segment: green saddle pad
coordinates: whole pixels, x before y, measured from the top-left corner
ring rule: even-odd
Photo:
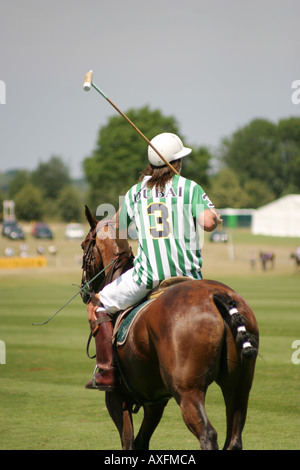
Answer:
[[[151,299],[145,301],[132,309],[125,317],[117,331],[116,336],[116,341],[117,345],[120,345],[125,343],[128,333],[129,330],[134,320],[143,307],[144,307],[149,303],[153,301]]]

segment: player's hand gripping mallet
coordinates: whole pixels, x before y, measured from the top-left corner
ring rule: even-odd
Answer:
[[[94,72],[90,71],[85,75],[83,87],[85,91],[90,91],[91,86],[103,96],[115,109],[133,128],[147,143],[159,156],[163,161],[175,174],[180,175],[175,169],[153,145],[148,139],[135,125],[107,96],[92,80]]]

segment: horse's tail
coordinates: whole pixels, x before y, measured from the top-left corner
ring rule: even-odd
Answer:
[[[239,313],[237,306],[237,303],[228,293],[220,292],[213,294],[213,299],[218,309],[226,323],[229,327],[235,340],[237,347],[240,352],[241,358],[242,361],[256,359],[258,352],[258,343],[254,335],[250,333],[246,330],[246,325],[247,321],[246,317]]]

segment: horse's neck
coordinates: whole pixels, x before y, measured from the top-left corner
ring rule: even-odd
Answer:
[[[121,256],[124,259],[130,259],[133,255],[131,248],[127,240],[118,241],[114,239],[107,238],[106,240],[102,240],[98,247],[102,257],[103,266],[105,267],[108,266],[106,273],[109,271],[111,263],[113,260]]]
[[[116,242],[116,249],[118,254],[123,253],[125,253],[128,257],[132,256],[132,250],[129,244],[127,239],[117,239]]]
[[[96,238],[97,245],[102,257],[103,265],[108,266],[112,260],[121,255],[124,255],[125,258],[131,258],[133,253],[129,244],[127,238],[119,238],[119,233],[114,220],[110,221],[102,221],[98,223],[97,228],[97,233],[100,235],[101,232],[106,234],[102,240],[102,237]]]

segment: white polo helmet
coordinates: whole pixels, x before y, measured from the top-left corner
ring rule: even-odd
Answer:
[[[152,138],[151,143],[162,155],[168,162],[174,161],[184,157],[188,155],[192,152],[191,148],[184,147],[182,142],[180,138],[176,135],[172,133],[162,133]],[[148,149],[148,159],[151,164],[158,167],[165,165],[164,161],[160,157],[153,149],[149,144]]]

